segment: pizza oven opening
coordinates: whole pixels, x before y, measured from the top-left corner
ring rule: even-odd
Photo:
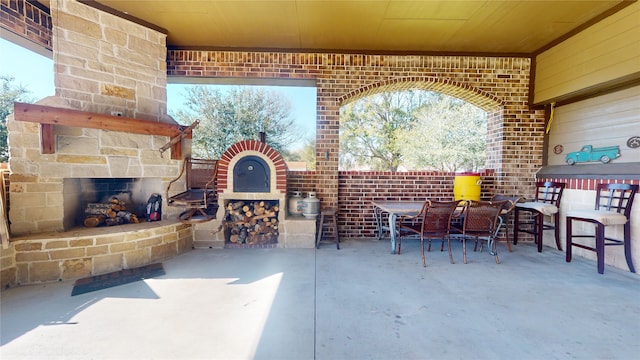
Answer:
[[[271,172],[268,164],[261,158],[257,156],[249,155],[238,160],[233,170],[233,187],[235,192],[248,193],[266,193],[270,192],[270,174]]]

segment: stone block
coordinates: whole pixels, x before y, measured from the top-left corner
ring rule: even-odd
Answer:
[[[179,253],[181,254],[192,249],[193,249],[194,245],[193,244],[193,238],[191,237],[187,237],[185,238],[181,238],[177,240],[178,252]]]
[[[162,239],[163,240],[162,236],[155,236],[153,237],[136,241],[137,248],[141,249],[142,248],[146,248],[162,244],[163,243]]]
[[[67,164],[57,163],[54,161],[49,162],[41,163],[39,165],[41,173],[52,177],[59,178],[67,178],[72,176],[72,167]]]
[[[99,140],[96,138],[76,137],[70,136],[62,136],[58,135],[56,142],[56,152],[59,154],[68,154],[95,155],[99,155],[99,146],[100,148]]]
[[[124,241],[137,241],[143,239],[149,238],[153,236],[153,234],[151,230],[141,230],[143,231],[131,232],[124,234]]]
[[[55,130],[56,135],[58,138],[62,136],[69,137],[75,137],[84,136],[84,131],[83,133],[82,128],[67,126],[57,126],[56,125]]]
[[[61,217],[56,219],[52,218],[51,220],[47,221],[40,221],[36,223],[36,229],[37,233],[44,232],[54,232],[61,231],[63,230],[62,219]]]
[[[127,241],[129,242],[125,242],[113,244],[110,245],[110,252],[113,253],[119,253],[136,249],[137,248],[136,243],[137,242],[133,242]]]
[[[111,175],[108,170],[107,166],[100,166],[90,165],[78,165],[71,168],[71,177],[85,178],[102,177],[110,177]]]
[[[128,251],[124,253],[124,261],[127,268],[133,268],[149,264],[151,263],[151,259],[150,254],[151,253],[150,249],[135,249],[137,250]]]
[[[71,279],[75,279],[90,276],[92,268],[92,261],[88,257],[83,259],[79,259],[69,260],[63,261],[62,266],[62,274],[61,278],[64,280]]]
[[[136,100],[136,92],[134,89],[126,88],[121,86],[105,84],[102,84],[101,90],[101,94],[105,96],[109,96],[121,98],[129,100]],[[110,81],[114,81],[111,78]]]
[[[40,261],[30,263],[28,267],[28,283],[41,282],[46,282],[55,281],[62,278],[60,263],[57,261]]]
[[[82,258],[86,256],[86,252],[84,248],[70,248],[72,249],[57,250],[53,250],[49,252],[49,256],[51,260],[67,259]]]
[[[44,247],[46,249],[58,249],[65,248],[69,247],[69,242],[65,240],[58,240],[54,241],[47,241]]]
[[[25,284],[29,283],[29,263],[23,263],[21,264],[17,264],[16,269],[17,267],[17,280],[18,284]]]
[[[14,256],[2,256],[4,257],[0,258],[0,268],[2,269],[15,266],[15,260]]]
[[[169,243],[160,245],[151,248],[151,261],[153,262],[160,261],[171,258],[177,255],[177,245],[174,243]]]
[[[120,235],[113,235],[115,236],[111,236],[97,237],[95,242],[97,246],[98,245],[110,244],[119,243],[125,241],[125,240],[124,236]]]
[[[100,155],[109,156],[135,157],[139,156],[138,155],[138,151],[134,149],[109,148],[104,148],[104,147],[100,149]],[[129,161],[129,159],[126,160]],[[128,163],[127,166],[128,168]]]
[[[22,243],[16,243],[14,246],[16,252],[20,252],[37,251],[42,250],[43,246],[42,242],[24,242]]]
[[[11,204],[12,208],[18,208],[29,209],[28,212],[35,208],[43,208],[43,201],[42,194],[34,193],[30,193],[24,192],[26,193],[11,193]]]
[[[102,156],[78,155],[71,155],[59,154],[56,160],[60,163],[73,164],[80,164],[101,165],[107,165],[107,159]]]
[[[99,246],[91,246],[86,248],[87,257],[88,256],[104,255],[109,253],[109,247],[106,245],[101,245]]]
[[[10,287],[15,286],[18,284],[17,273],[17,269],[16,267],[12,267],[10,268],[3,268],[0,272],[0,290],[2,290]]]
[[[27,175],[21,174],[11,173],[9,178],[11,183],[34,183],[38,180],[38,176],[36,175]]]
[[[281,234],[279,238],[279,242],[281,245],[281,247],[288,248],[315,248],[315,234],[301,234],[295,235],[285,234]]]
[[[176,232],[172,233],[166,234],[161,237],[163,242],[165,243],[174,242],[178,240],[178,233],[174,233]]]
[[[65,89],[60,96],[82,102],[88,102],[92,99],[87,95],[83,96],[75,89],[83,89],[85,94],[95,94],[99,93],[99,82],[91,80],[77,78],[73,76],[69,75],[57,74],[57,78],[59,81],[59,88]],[[92,59],[96,56],[93,54],[86,59]],[[77,55],[81,57],[83,55]]]
[[[69,42],[87,47],[96,49],[100,47],[100,40],[96,38],[82,33],[74,32],[68,31],[70,32],[65,32],[64,38]]]
[[[141,136],[137,134],[130,134],[118,132],[117,135],[113,133],[103,133],[101,136],[101,143],[103,147],[123,148],[142,149],[150,149],[151,145],[150,138],[147,136]]]
[[[93,246],[94,240],[91,238],[87,238],[83,239],[79,239],[71,240],[69,242],[69,246],[72,247],[86,247]]]
[[[112,45],[125,46],[127,42],[127,34],[117,29],[111,28],[106,26],[103,30],[105,40]]]
[[[119,253],[120,254],[110,254],[102,256],[97,256],[93,258],[93,269],[92,274],[94,275],[103,274],[111,272],[120,270],[124,267],[123,264],[123,255]]]
[[[56,182],[43,183],[39,182],[40,183],[29,183],[25,184],[26,186],[26,192],[33,193],[56,192],[62,192],[62,183]]]

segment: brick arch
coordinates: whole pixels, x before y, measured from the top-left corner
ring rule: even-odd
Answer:
[[[275,168],[276,176],[276,189],[282,193],[286,193],[287,187],[286,180],[287,168],[286,163],[279,153],[267,144],[256,140],[243,140],[229,147],[223,154],[218,161],[217,188],[219,192],[224,192],[231,184],[227,182],[229,170],[229,166],[232,160],[237,156],[247,152],[256,152],[263,155],[270,160]]]
[[[407,77],[405,78],[397,78],[380,81],[352,91],[338,98],[338,103],[342,105],[377,93],[389,91],[416,90],[417,89],[438,92],[461,99],[489,113],[499,112],[503,106],[503,102],[491,94],[476,88],[445,79],[433,77]]]
[[[403,77],[380,81],[352,91],[337,98],[338,102],[341,106],[359,99],[379,93],[389,91],[415,90],[416,89],[439,92],[463,100],[476,106],[487,113],[487,157],[485,165],[495,170],[499,175],[502,171],[502,156],[504,144],[503,116],[504,102],[488,92],[470,86],[446,79],[442,79],[435,77]]]

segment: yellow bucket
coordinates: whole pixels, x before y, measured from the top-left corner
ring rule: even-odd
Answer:
[[[454,200],[472,200],[479,201],[481,192],[481,182],[480,174],[475,172],[465,172],[461,173],[456,173],[454,180]]]

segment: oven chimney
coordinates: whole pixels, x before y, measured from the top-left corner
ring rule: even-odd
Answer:
[[[259,133],[259,141],[262,143],[266,143],[266,133],[262,131],[260,132]]]

